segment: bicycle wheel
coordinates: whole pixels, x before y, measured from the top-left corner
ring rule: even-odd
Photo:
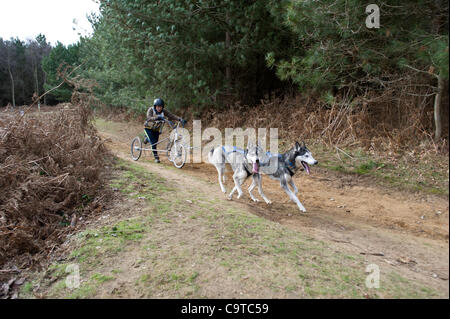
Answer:
[[[132,140],[131,145],[131,156],[134,161],[136,161],[140,158],[142,151],[142,144],[141,139],[137,136]]]
[[[170,151],[169,158],[176,168],[182,168],[184,165],[186,160],[187,152],[186,154],[186,149],[183,145],[179,143],[175,143],[172,147]]]

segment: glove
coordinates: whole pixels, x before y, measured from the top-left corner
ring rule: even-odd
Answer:
[[[180,121],[183,127],[186,125],[187,121],[183,119],[180,120]]]
[[[160,114],[160,115],[157,116],[157,119],[160,120],[164,120],[164,116]]]
[[[148,127],[149,123],[147,119],[144,124],[144,127]]]

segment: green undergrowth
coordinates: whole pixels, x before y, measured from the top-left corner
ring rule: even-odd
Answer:
[[[433,194],[447,196],[449,195],[449,164],[448,157],[443,155],[431,154],[415,157],[410,154],[398,158],[388,154],[383,157],[374,155],[360,148],[348,149],[333,149],[318,143],[312,143],[309,147],[315,157],[319,162],[319,166],[336,172],[360,176],[372,177],[375,183],[385,186],[407,191],[420,192],[426,194]]]

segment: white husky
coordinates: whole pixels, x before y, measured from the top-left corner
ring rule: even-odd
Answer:
[[[223,183],[225,180],[225,174],[224,176],[226,162],[230,164],[234,172],[233,177],[235,186],[228,196],[231,200],[235,191],[238,191],[237,199],[241,197],[243,193],[241,186],[248,177],[252,175],[253,181],[248,190],[252,200],[256,202],[258,201],[251,192],[257,184],[259,193],[268,205],[272,203],[265,195],[262,190],[261,179],[259,172],[260,165],[259,154],[264,153],[260,147],[258,146],[249,145],[247,149],[243,150],[233,146],[219,146],[212,149],[208,154],[209,162],[215,166],[218,172],[218,176],[219,184],[223,193],[227,193]]]

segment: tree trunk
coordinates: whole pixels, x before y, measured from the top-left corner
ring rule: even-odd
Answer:
[[[44,71],[43,82],[43,89],[44,87],[45,88],[45,84],[46,84],[47,75]],[[47,103],[47,99],[45,94],[44,96],[44,105],[48,104]],[[44,90],[45,93],[45,89]]]
[[[38,98],[40,94],[39,90],[39,86],[38,73],[37,63],[34,59],[34,69],[35,87],[35,93]],[[40,100],[37,101],[38,107],[39,113],[40,111]]]
[[[35,87],[35,91],[38,96],[39,96],[39,86],[38,71],[37,62],[35,59],[33,64],[34,73]]]
[[[22,105],[26,104],[26,100],[25,87],[25,75],[24,68],[21,73],[22,82],[21,85],[21,89]]]
[[[8,69],[11,81],[12,98],[13,107],[15,108],[15,95],[14,84],[14,80],[11,70],[9,63],[8,64]]]
[[[434,113],[435,131],[435,135],[434,140],[437,141],[441,138],[442,133],[442,129],[441,108],[441,101],[444,83],[442,76],[438,76],[438,85],[437,92],[435,97],[434,106]]]

